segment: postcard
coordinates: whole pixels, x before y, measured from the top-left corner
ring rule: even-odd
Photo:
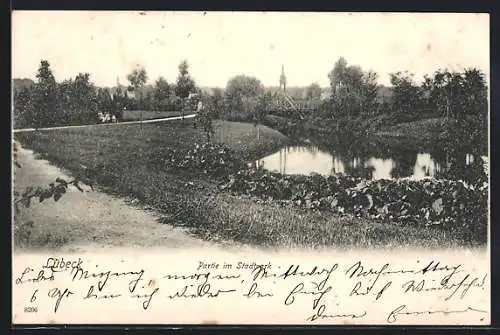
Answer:
[[[167,11],[143,12],[111,11],[13,11],[12,16],[12,258],[12,323],[16,325],[44,324],[279,325],[489,325],[491,321],[490,239],[489,98],[489,14],[460,13],[222,12]]]

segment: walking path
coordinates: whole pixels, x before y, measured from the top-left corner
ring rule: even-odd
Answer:
[[[64,129],[79,128],[83,128],[93,126],[108,126],[119,125],[132,124],[149,123],[153,123],[167,121],[178,120],[182,119],[182,116],[178,116],[172,117],[157,119],[153,119],[140,121],[130,121],[114,123],[104,123],[88,125],[68,126],[48,127],[44,128],[40,128],[37,130],[47,130]],[[35,131],[35,128],[24,128],[22,129],[13,129],[14,133],[18,132],[22,132]],[[196,114],[191,114],[189,115],[185,115],[183,119],[188,119],[192,118],[196,116]]]
[[[47,248],[59,247],[66,251],[83,251],[88,249],[118,247],[154,247],[185,248],[214,247],[214,243],[201,240],[189,234],[186,229],[176,227],[158,222],[160,215],[152,210],[141,209],[136,206],[131,205],[129,201],[112,196],[97,190],[92,191],[89,186],[83,185],[84,192],[80,192],[75,187],[69,186],[67,191],[57,203],[51,198],[40,203],[34,200],[29,208],[22,207],[21,217],[23,221],[34,220],[34,225],[29,247],[37,249],[45,244]],[[14,169],[14,189],[21,193],[28,186],[39,187],[45,187],[59,177],[67,181],[72,180],[71,176],[66,172],[52,165],[48,161],[37,159],[33,151],[22,148],[18,145],[18,161],[22,167]]]

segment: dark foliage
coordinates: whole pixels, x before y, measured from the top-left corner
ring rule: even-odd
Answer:
[[[234,151],[221,144],[211,143],[205,143],[201,144],[195,144],[192,148],[187,151],[183,150],[170,149],[169,152],[162,155],[161,162],[166,170],[171,170],[189,172],[200,172],[208,175],[217,176],[225,176],[228,174],[233,173],[241,169],[245,166],[244,160]]]
[[[309,176],[287,176],[262,170],[246,169],[230,176],[228,182],[221,185],[220,189],[230,191],[236,194],[243,194],[270,201],[277,200],[284,204],[314,210],[324,210],[342,213],[346,212],[361,216],[368,216],[372,218],[429,226],[433,225],[448,228],[462,228],[474,230],[483,230],[487,223],[487,206],[488,196],[487,187],[483,184],[469,185],[459,181],[428,179],[418,181],[412,180],[368,180],[342,175],[324,176],[316,174]]]

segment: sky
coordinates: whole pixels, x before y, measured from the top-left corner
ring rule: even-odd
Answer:
[[[176,81],[178,64],[184,59],[188,60],[191,74],[200,87],[224,87],[233,75],[244,74],[257,77],[265,86],[278,86],[282,64],[285,70],[288,86],[305,86],[315,82],[324,87],[329,86],[328,74],[339,57],[344,57],[350,65],[359,65],[365,70],[372,70],[379,73],[379,84],[389,85],[389,73],[407,70],[415,74],[417,81],[425,74],[444,67],[459,70],[465,67],[478,67],[489,76],[489,14],[460,13],[327,13],[255,12],[144,12],[109,11],[14,11],[12,15],[12,78],[34,78],[41,59],[49,61],[57,81],[71,78],[80,72],[90,72],[92,82],[100,86],[115,86],[118,78],[122,85],[127,85],[126,75],[137,66],[144,66],[152,84],[161,75],[170,82]]]

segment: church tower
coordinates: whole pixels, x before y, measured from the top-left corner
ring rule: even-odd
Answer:
[[[119,77],[117,75],[116,80],[116,87],[113,91],[112,89],[112,99],[114,100],[121,96],[122,95],[122,91],[121,86],[119,81]]]
[[[286,91],[286,78],[284,70],[284,65],[282,65],[282,72],[280,78],[280,90],[282,87],[283,91],[287,92]]]

